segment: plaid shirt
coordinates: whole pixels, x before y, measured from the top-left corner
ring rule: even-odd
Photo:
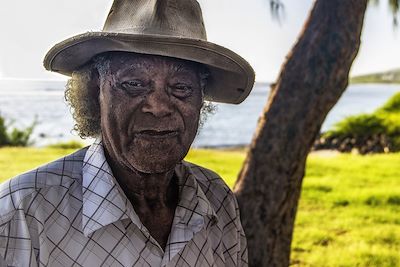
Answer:
[[[240,222],[238,206],[235,197],[220,177],[211,171],[187,162],[182,162],[176,166],[175,171],[179,181],[179,202],[176,209],[168,241],[164,251],[141,222],[133,207],[116,181],[106,160],[101,142],[96,141],[93,145],[32,171],[18,176],[0,185],[0,266],[162,266],[247,266],[247,249],[245,236]]]

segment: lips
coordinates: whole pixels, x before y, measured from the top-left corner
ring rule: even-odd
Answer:
[[[174,137],[178,135],[178,131],[176,130],[144,130],[137,132],[135,135],[139,137],[150,138],[169,138]]]

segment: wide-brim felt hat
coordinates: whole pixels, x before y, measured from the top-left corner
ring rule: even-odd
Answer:
[[[119,51],[164,56],[188,60],[204,64],[208,67],[210,74],[205,93],[205,99],[211,101],[237,104],[243,101],[249,94],[253,86],[255,78],[254,71],[247,61],[234,52],[224,47],[207,41],[200,5],[194,0],[115,0],[112,6],[102,31],[83,33],[67,39],[53,46],[46,55],[44,61],[44,66],[48,70],[71,76],[73,72],[91,61],[94,56],[106,52]]]

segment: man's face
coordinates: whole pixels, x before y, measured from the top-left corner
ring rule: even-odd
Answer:
[[[187,153],[197,131],[200,111],[202,104],[202,96],[199,73],[194,63],[166,57],[139,55],[124,53],[120,53],[111,55],[110,70],[105,77],[100,78],[100,92],[99,99],[100,103],[102,138],[108,154],[117,162],[130,169],[134,168],[139,171],[147,173],[160,173],[174,168],[177,163],[182,160]]]

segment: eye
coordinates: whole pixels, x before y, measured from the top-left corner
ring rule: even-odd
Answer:
[[[192,96],[193,88],[191,85],[182,83],[178,83],[171,86],[170,86],[172,94],[177,97],[180,98],[185,98],[190,96],[191,94]]]
[[[118,84],[120,88],[132,94],[138,94],[142,93],[147,90],[148,85],[149,84],[141,80],[136,79],[134,80],[130,80],[122,82]]]

